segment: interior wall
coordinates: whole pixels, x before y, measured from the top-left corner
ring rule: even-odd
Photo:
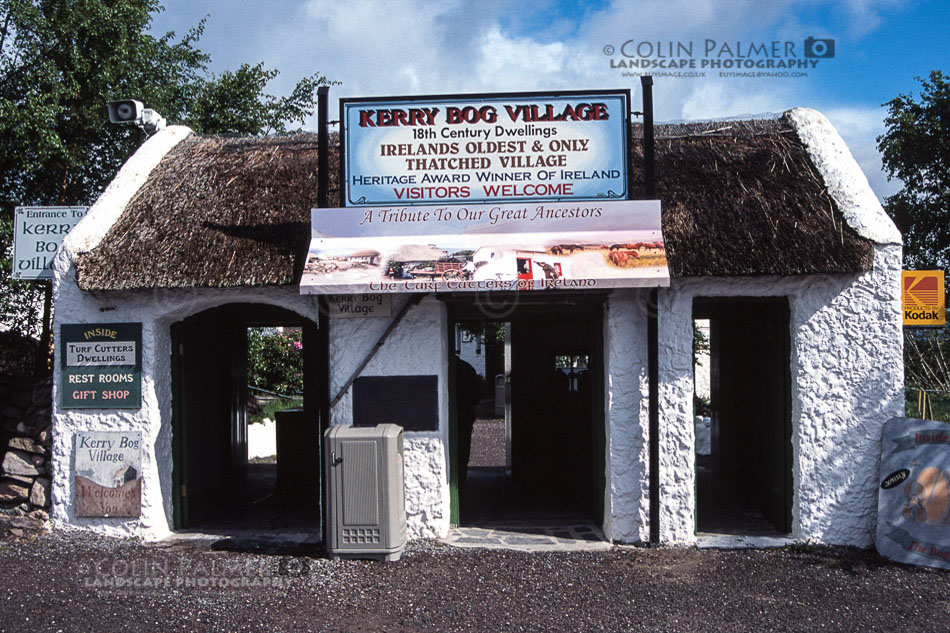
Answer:
[[[786,296],[790,305],[792,401],[792,537],[867,548],[873,542],[881,427],[889,418],[903,414],[902,318],[900,304],[901,249],[899,245],[875,245],[874,269],[860,275],[828,275],[790,278],[702,279],[674,280],[670,288],[660,290],[659,324],[661,539],[669,543],[693,543],[695,514],[694,437],[692,406],[692,303],[695,296]]]
[[[201,349],[222,351],[219,353],[193,354],[184,356],[188,376],[182,383],[183,399],[188,402],[189,423],[184,424],[188,478],[188,497],[191,502],[191,515],[200,514],[203,499],[215,494],[231,472],[230,454],[231,440],[231,397],[233,389],[231,383],[232,360],[229,351],[231,330],[204,323],[204,327],[190,329],[182,334],[184,347],[191,352]],[[193,521],[199,517],[192,516]]]
[[[711,348],[716,374],[712,403],[716,425],[716,448],[712,457],[721,495],[731,497],[746,508],[756,508],[779,531],[788,533],[791,465],[788,458],[791,450],[790,425],[790,400],[788,336],[790,332],[788,304],[785,300],[759,299],[736,301],[729,299],[720,301],[701,299],[694,302],[694,310],[711,318]],[[708,492],[716,496],[711,487]]]

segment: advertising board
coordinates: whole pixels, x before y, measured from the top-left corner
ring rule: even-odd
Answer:
[[[99,324],[65,324],[61,325],[60,348],[61,379],[60,388],[62,408],[137,408],[141,407],[142,323],[103,323]]]
[[[661,226],[659,201],[622,201],[518,204],[361,207],[312,210],[311,244],[300,285],[302,294],[493,291],[669,286],[669,274]]]
[[[629,91],[613,91],[341,99],[341,158],[344,188],[344,206],[423,205],[435,203],[480,203],[534,200],[548,201],[625,199],[629,197],[628,168]]]

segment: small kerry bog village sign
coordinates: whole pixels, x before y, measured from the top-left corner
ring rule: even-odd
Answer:
[[[124,432],[77,432],[75,440],[75,516],[80,517],[139,517],[141,512],[141,431]]]

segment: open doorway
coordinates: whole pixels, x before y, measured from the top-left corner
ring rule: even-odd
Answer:
[[[483,332],[495,339],[485,366],[499,368],[496,375],[486,370],[474,421],[466,419],[466,369],[465,345],[456,348],[460,355],[452,354],[450,372],[454,382],[449,405],[453,415],[453,522],[468,526],[528,524],[600,524],[603,511],[604,482],[602,372],[602,324],[601,298],[543,303],[543,299],[513,306],[503,318],[486,319],[471,305],[452,304],[452,330]]]
[[[697,531],[704,533],[755,535],[788,534],[791,529],[791,458],[789,306],[786,298],[697,298],[694,303],[694,346],[696,455]],[[708,400],[704,376],[707,371],[708,375]]]
[[[314,389],[316,362],[316,325],[292,312],[271,306],[239,304],[209,310],[172,325],[173,421],[175,529],[195,529],[208,532],[243,530],[265,531],[320,528],[318,391]]]

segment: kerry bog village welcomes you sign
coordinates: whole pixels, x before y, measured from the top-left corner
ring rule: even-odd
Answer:
[[[368,206],[394,204],[469,203],[507,202],[527,199],[549,201],[615,199],[628,199],[628,127],[630,95],[626,89],[594,92],[582,92],[341,99],[341,157],[346,206]]]
[[[85,517],[138,517],[141,512],[141,433],[137,431],[121,432],[93,432],[85,431],[76,433],[75,476],[75,515]]]

